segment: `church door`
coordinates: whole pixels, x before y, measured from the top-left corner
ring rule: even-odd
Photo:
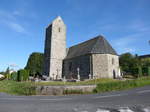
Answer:
[[[114,69],[113,71],[113,77],[115,80],[116,77],[116,73]]]

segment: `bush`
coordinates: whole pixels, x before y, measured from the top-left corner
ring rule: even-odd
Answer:
[[[13,72],[12,74],[11,72],[11,80],[16,81],[17,81],[17,72]]]
[[[28,70],[24,70],[26,69],[22,70],[24,69],[20,70],[19,70],[17,74],[17,80],[20,81],[24,81],[28,80],[29,76],[29,74]]]
[[[7,74],[5,75],[6,79],[10,80],[11,78],[11,74]]]

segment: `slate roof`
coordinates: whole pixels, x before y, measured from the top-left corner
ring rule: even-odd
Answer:
[[[101,36],[98,36],[92,39],[76,45],[69,48],[67,55],[65,59],[69,59],[79,56],[89,54],[110,54],[117,55],[116,51],[112,48],[112,47],[104,37],[100,35]]]

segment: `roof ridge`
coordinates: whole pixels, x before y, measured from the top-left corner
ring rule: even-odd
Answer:
[[[102,48],[103,46],[103,51],[107,52],[107,53],[111,52],[108,50],[112,49],[110,50],[115,53],[117,55],[116,51],[115,51],[107,40],[102,36],[100,37],[99,37],[92,49],[91,52],[91,53],[95,52],[95,49],[99,47]],[[99,46],[100,44],[101,42],[101,46]]]

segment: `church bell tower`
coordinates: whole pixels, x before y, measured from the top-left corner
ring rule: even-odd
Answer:
[[[62,73],[63,59],[65,58],[66,54],[66,26],[63,21],[61,17],[58,16],[46,29],[46,37],[45,42],[44,57],[43,74],[44,75],[48,76],[51,80],[60,79],[62,78]]]

